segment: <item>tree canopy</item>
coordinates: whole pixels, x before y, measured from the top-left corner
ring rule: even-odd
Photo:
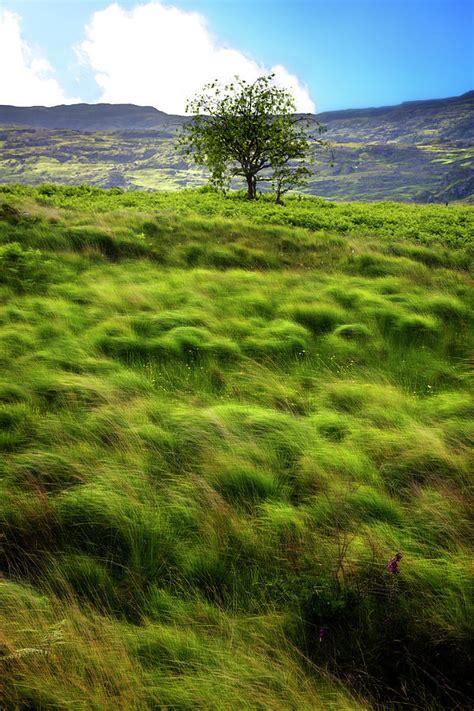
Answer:
[[[178,144],[186,153],[193,154],[195,162],[208,167],[212,184],[225,190],[233,178],[241,176],[246,182],[248,199],[255,199],[257,195],[257,182],[269,181],[275,190],[277,203],[281,201],[281,195],[288,190],[302,185],[310,175],[315,148],[328,144],[319,137],[325,130],[311,114],[297,114],[294,99],[286,89],[277,86],[274,82],[274,74],[260,77],[251,83],[237,77],[231,84],[223,85],[215,81],[205,86],[202,93],[187,103],[186,111],[193,116],[185,125]]]

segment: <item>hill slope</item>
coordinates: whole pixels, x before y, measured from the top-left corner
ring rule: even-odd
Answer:
[[[4,105],[0,107],[0,124],[53,129],[71,129],[80,131],[115,130],[123,130],[127,129],[142,130],[158,128],[168,119],[168,115],[152,107],[145,107],[128,104],[84,104],[64,105],[52,107],[19,107]]]
[[[76,106],[40,107],[0,107],[0,182],[38,183],[42,182],[87,183],[98,186],[119,186],[128,189],[165,189],[204,184],[206,174],[174,152],[175,135],[184,121],[183,117],[167,115],[151,107],[139,107],[131,105],[81,104]],[[332,168],[323,156],[317,166],[319,173],[309,186],[309,192],[334,199],[380,200],[385,199],[426,202],[470,199],[474,191],[473,173],[474,161],[474,92],[462,96],[441,100],[410,102],[399,106],[322,113],[316,117],[328,127],[328,138],[334,145],[335,163]]]
[[[460,206],[338,205],[311,198],[289,198],[282,209],[264,198],[255,205],[235,195],[226,198],[203,190],[153,194],[48,186],[36,188],[0,187],[0,581],[0,707],[10,709],[256,709],[294,710],[392,708],[459,709],[471,706],[472,577],[469,510],[473,403],[468,381],[472,346],[473,294],[471,277],[473,209]],[[404,553],[398,576],[387,571],[387,563],[398,549]]]

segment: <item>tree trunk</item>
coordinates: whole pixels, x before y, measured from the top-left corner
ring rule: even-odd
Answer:
[[[256,182],[255,177],[251,175],[247,175],[246,177],[247,185],[247,198],[250,200],[254,200],[256,197]]]

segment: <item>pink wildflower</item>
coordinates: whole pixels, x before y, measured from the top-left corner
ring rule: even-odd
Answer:
[[[400,572],[398,564],[402,557],[402,554],[398,551],[395,556],[390,560],[387,566],[388,571],[393,574],[397,574]]]

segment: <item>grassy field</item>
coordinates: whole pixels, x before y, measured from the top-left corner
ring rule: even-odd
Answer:
[[[224,197],[207,190],[152,194],[47,186],[0,186],[0,671],[0,709],[19,709],[174,709],[461,709],[470,707],[473,569],[470,530],[473,411],[469,377],[472,372],[472,207],[336,204],[310,198],[288,198],[282,208],[265,199],[251,205],[239,193]],[[387,571],[387,563],[398,550],[403,553],[398,576]]]

